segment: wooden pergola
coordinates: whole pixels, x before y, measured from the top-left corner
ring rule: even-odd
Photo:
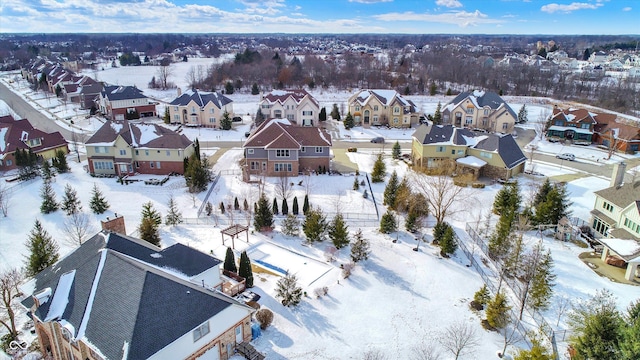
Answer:
[[[231,237],[232,243],[232,248],[235,249],[235,245],[234,240],[237,235],[243,232],[247,233],[246,234],[246,242],[249,243],[248,236],[248,226],[243,226],[238,224],[234,224],[222,230],[221,231],[222,243],[224,246],[225,242],[224,235],[227,235]]]

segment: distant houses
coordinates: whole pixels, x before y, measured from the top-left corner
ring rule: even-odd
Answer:
[[[419,119],[419,113],[414,103],[410,100],[406,99],[394,90],[376,89],[370,90],[362,90],[357,92],[348,99],[348,111],[353,116],[355,125],[367,128],[371,126],[387,126],[397,128],[408,128],[418,123]]]
[[[168,106],[169,110],[170,122],[181,124],[185,126],[199,126],[213,128],[220,128],[220,120],[226,112],[232,118],[234,114],[232,100],[225,96],[217,92],[205,92],[194,89],[183,92],[182,95],[178,89],[178,97],[172,101]]]

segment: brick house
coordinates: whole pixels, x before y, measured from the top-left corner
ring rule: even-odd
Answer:
[[[442,114],[443,124],[450,124],[455,126],[476,129],[482,129],[491,132],[495,132],[510,133],[513,129],[518,116],[505,101],[497,94],[493,92],[476,90],[472,92],[465,92],[461,93],[443,107]]]
[[[310,94],[305,90],[301,89],[299,90],[274,90],[267,94],[261,96],[259,103],[259,109],[265,118],[281,118],[289,120],[293,124],[301,126],[318,126],[320,108],[319,107],[319,102]]]
[[[436,168],[446,161],[455,161],[460,173],[471,173],[476,178],[483,176],[494,178],[508,179],[517,174],[523,172],[526,159],[524,154],[510,134],[477,134],[467,129],[455,127],[451,125],[429,125],[423,124],[418,127],[412,136],[412,157],[414,165],[430,168]]]
[[[89,172],[93,175],[115,175],[119,176],[132,175],[136,173],[164,175],[172,173],[182,174],[184,170],[184,158],[188,158],[194,151],[194,144],[186,136],[156,124],[134,123],[127,120],[108,121],[85,143],[89,168]]]
[[[139,117],[148,117],[157,116],[156,105],[136,87],[130,86],[120,86],[106,85],[96,99],[96,106],[102,114],[113,120],[125,120],[128,113],[137,113]]]
[[[262,123],[249,137],[243,146],[246,170],[248,174],[263,174],[267,176],[297,176],[300,172],[314,171],[320,168],[330,169],[331,148],[332,144],[330,135],[323,129],[315,127],[299,126],[285,119],[269,119]]]
[[[232,355],[235,344],[251,341],[251,318],[253,309],[219,292],[220,282],[220,260],[179,243],[163,249],[142,240],[104,231],[97,234],[56,263],[35,276],[31,288],[23,290],[29,296],[21,302],[29,311],[42,352],[54,359],[85,359],[94,360],[117,359],[227,359]]]
[[[616,115],[604,114],[598,114],[592,113],[584,109],[574,109],[572,108],[563,110],[555,105],[550,121],[550,125],[546,132],[547,139],[550,141],[562,141],[567,140],[574,144],[591,145],[593,138],[595,125],[599,122],[608,120],[608,118]]]
[[[204,92],[197,90],[190,90],[180,95],[179,89],[179,96],[168,105],[169,109],[170,119],[171,123],[179,123],[188,126],[199,126],[217,128],[220,126],[220,120],[226,111],[233,118],[233,107],[232,100],[225,96],[216,92]]]
[[[632,154],[637,153],[640,149],[640,126],[636,123],[631,122],[627,123],[620,122],[616,120],[616,116],[612,114],[598,114],[598,122],[594,127],[594,135],[593,142],[609,149],[612,147],[617,151]]]
[[[351,96],[348,100],[348,110],[354,118],[355,125],[365,127],[387,125],[391,127],[399,127],[408,128],[418,123],[419,117],[415,104],[410,100],[406,99],[394,90],[376,89],[362,90]]]
[[[0,171],[5,171],[17,168],[14,155],[17,149],[30,150],[43,159],[49,159],[53,158],[58,150],[62,150],[66,155],[69,151],[67,142],[60,132],[46,133],[33,127],[27,119],[16,120],[10,115],[0,117]]]

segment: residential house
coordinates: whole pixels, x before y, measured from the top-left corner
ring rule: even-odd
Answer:
[[[495,92],[474,90],[473,92],[464,92],[460,94],[442,108],[443,124],[450,124],[455,126],[476,129],[482,129],[491,132],[511,133],[517,120],[517,115],[505,101]]]
[[[616,115],[604,114],[598,114],[590,112],[584,109],[569,108],[564,110],[555,105],[553,111],[550,121],[550,125],[546,132],[547,139],[552,142],[569,140],[573,144],[589,145],[592,143],[594,132],[594,127],[599,121],[603,121],[607,118]]]
[[[269,119],[262,123],[249,137],[243,146],[244,150],[246,174],[263,174],[267,176],[296,176],[300,173],[323,169],[330,169],[331,148],[332,144],[330,136],[323,128],[300,126],[286,119]]]
[[[355,125],[365,127],[386,125],[393,127],[409,128],[418,123],[419,119],[419,114],[416,105],[410,100],[404,98],[395,90],[374,89],[372,90],[362,90],[351,96],[348,100],[349,111],[354,118]]]
[[[169,104],[169,110],[170,118],[172,123],[179,123],[188,126],[199,126],[215,128],[220,127],[220,120],[226,112],[233,118],[233,107],[232,100],[222,94],[215,92],[204,92],[193,89],[181,94],[178,89],[178,97]]]
[[[5,171],[17,168],[14,155],[18,149],[26,150],[30,150],[43,159],[50,159],[55,157],[57,151],[61,149],[66,155],[69,151],[67,142],[60,132],[48,133],[35,129],[27,119],[16,120],[10,115],[0,117],[0,171]]]
[[[296,125],[303,126],[317,126],[319,121],[319,115],[320,111],[319,102],[310,94],[305,90],[302,89],[298,90],[274,90],[265,95],[262,95],[259,104],[259,109],[265,118],[281,118],[286,119]]]
[[[106,116],[111,120],[119,120],[132,119],[142,117],[146,117],[157,116],[156,109],[156,105],[146,96],[140,90],[133,86],[122,86],[106,85],[96,99],[97,107],[102,114]]]
[[[103,85],[90,77],[86,76],[73,76],[69,82],[63,84],[61,96],[68,101],[80,104],[82,109],[89,109],[93,106],[95,106],[95,99],[103,89]]]
[[[459,173],[471,173],[475,179],[481,176],[496,178],[508,179],[517,174],[523,172],[526,157],[511,135],[482,133],[478,134],[473,132],[468,129],[455,127],[451,125],[429,125],[423,124],[418,127],[412,136],[412,157],[414,165],[430,168],[436,168],[442,166],[446,162],[455,161]]]
[[[93,175],[115,175],[119,176],[132,175],[136,173],[164,175],[174,173],[182,174],[184,170],[184,158],[188,158],[194,151],[193,142],[183,135],[156,124],[134,123],[127,120],[107,121],[85,144],[87,153],[89,172]]]
[[[640,260],[640,181],[634,179],[632,182],[624,183],[626,163],[619,163],[614,165],[613,173],[611,178],[610,187],[594,192],[596,196],[594,207],[591,213],[591,226],[596,236],[605,247],[602,257],[604,261],[611,250],[626,262],[629,263],[625,277],[630,281],[635,276]]]
[[[95,360],[118,359],[226,359],[233,355],[235,345],[251,340],[251,318],[253,309],[218,291],[222,283],[219,265],[221,261],[209,255],[178,243],[163,250],[145,241],[112,232],[101,231],[60,260],[35,276],[28,289],[22,290],[29,296],[21,302],[29,311],[42,353],[54,359],[84,359]]]
[[[597,123],[594,127],[594,137],[593,142],[606,148],[630,154],[636,154],[640,149],[640,127],[637,123],[631,122],[626,123],[618,121],[615,114],[598,114]]]

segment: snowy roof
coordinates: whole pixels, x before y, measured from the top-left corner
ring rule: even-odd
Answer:
[[[473,92],[463,92],[458,95],[446,105],[442,108],[449,111],[457,106],[464,101],[468,99],[473,103],[476,108],[480,108],[489,107],[495,110],[502,108],[506,109],[513,117],[515,119],[517,119],[517,115],[505,101],[495,92],[474,90]]]
[[[459,158],[455,161],[461,164],[471,166],[476,168],[480,168],[487,164],[486,163],[486,162],[474,156],[467,156],[463,158]]]
[[[586,134],[593,134],[593,132],[588,129],[579,128],[575,127],[570,127],[551,125],[548,130],[563,131],[571,130],[577,133]]]
[[[222,109],[226,105],[232,102],[231,99],[217,92],[203,92],[195,89],[186,91],[180,96],[173,100],[170,105],[184,106],[188,105],[193,100],[198,106],[203,107],[210,103],[214,104],[217,108]]]
[[[191,145],[192,141],[187,138],[184,134],[179,134],[171,130],[157,124],[135,123],[125,120],[108,120],[102,126],[93,136],[86,141],[86,145],[97,146],[113,146],[114,142],[119,136],[132,147],[137,148],[145,147],[147,148],[170,149],[184,149]]]
[[[636,262],[640,261],[640,242],[630,239],[607,238],[603,238],[599,240],[600,242],[614,252],[623,258],[628,262],[632,261]]]
[[[109,85],[105,86],[101,93],[103,97],[109,99],[110,101],[123,100],[135,99],[148,98],[139,89],[133,86],[117,86]]]
[[[295,90],[273,90],[269,93],[263,96],[262,102],[263,101],[270,103],[277,103],[275,102],[283,103],[290,98],[294,100],[297,105],[306,97],[311,100],[311,102],[317,106],[319,106],[318,101],[310,94],[306,90],[302,89],[297,89]]]
[[[0,117],[0,155],[11,153],[19,149],[25,149],[30,148],[35,154],[51,149],[67,147],[67,143],[60,132],[47,133],[33,127],[27,119],[16,120],[10,115]],[[32,139],[39,139],[39,144],[28,146],[26,142]]]
[[[395,101],[399,102],[401,106],[410,106],[410,112],[415,112],[416,108],[415,104],[410,100],[408,100],[401,96],[398,92],[394,90],[382,89],[368,89],[366,90],[362,90],[354,96],[355,100],[361,105],[365,105],[373,98],[378,99],[382,105],[387,106],[391,106]]]
[[[243,147],[248,148],[283,149],[298,149],[304,146],[309,146],[330,147],[332,144],[330,135],[323,129],[315,127],[300,126],[294,125],[289,121],[285,119],[269,119],[262,123],[246,141]]]

